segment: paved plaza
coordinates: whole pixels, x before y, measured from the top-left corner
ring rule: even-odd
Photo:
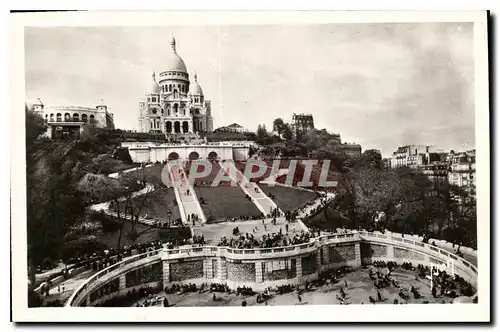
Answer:
[[[368,269],[361,268],[342,277],[334,284],[312,287],[310,291],[301,292],[300,301],[296,291],[281,295],[274,295],[267,301],[267,305],[271,306],[282,305],[314,305],[341,304],[336,296],[340,295],[340,289],[345,286],[346,281],[348,285],[346,292],[347,296],[347,304],[359,305],[363,304],[367,305],[371,305],[369,297],[377,298],[377,289],[374,287],[373,282],[369,277]],[[186,307],[193,306],[241,306],[243,300],[247,301],[247,306],[266,306],[265,302],[257,303],[256,295],[250,296],[237,295],[234,293],[223,293],[206,291],[201,293],[197,292],[184,294],[166,294],[163,292],[156,294],[161,297],[166,295],[170,306]],[[447,304],[451,302],[451,298],[434,298],[431,294],[430,283],[427,279],[421,280],[415,280],[416,272],[404,270],[402,268],[398,268],[391,274],[399,281],[401,288],[408,289],[412,286],[416,287],[423,298],[417,299],[412,297],[404,302],[410,304],[422,303],[427,300],[430,303],[440,303],[444,300]],[[374,305],[389,304],[393,304],[396,299],[402,303],[402,298],[398,295],[399,289],[392,286],[380,290],[383,301],[377,303]],[[141,299],[134,306],[138,303],[142,303],[145,299]],[[212,300],[215,293],[216,301]],[[300,287],[303,291],[304,286]]]

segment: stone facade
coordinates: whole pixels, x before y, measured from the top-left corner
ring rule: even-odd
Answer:
[[[243,161],[247,160],[249,156],[250,146],[243,144],[226,144],[222,143],[204,144],[160,144],[144,142],[123,142],[121,146],[128,148],[129,153],[133,161],[138,163],[157,162],[164,162],[168,160],[176,160],[174,159],[186,160],[207,159],[212,155],[214,159],[227,160]]]
[[[170,276],[169,280],[172,282],[193,279],[203,278],[203,260],[194,260],[192,261],[172,263],[171,262],[169,272],[170,270]]]
[[[163,268],[161,263],[156,263],[151,265],[142,267],[141,268],[130,271],[125,274],[125,282],[126,288],[132,287],[152,282],[161,281],[163,280],[163,273],[162,268]]]
[[[139,107],[138,128],[140,132],[160,132],[168,134],[194,133],[201,132],[209,132],[213,131],[213,120],[211,114],[211,104],[209,100],[205,100],[202,89],[198,82],[196,73],[194,76],[194,81],[190,81],[188,72],[185,64],[181,57],[177,54],[176,41],[172,37],[171,46],[171,51],[165,63],[165,70],[159,74],[159,81],[157,81],[155,72],[152,75],[152,79],[144,100],[139,101]]]
[[[341,262],[346,263],[352,261],[356,259],[355,246],[353,245],[343,246],[345,245],[340,245],[336,246],[329,246],[328,249],[328,258],[329,262],[334,263],[332,262],[339,263]]]
[[[256,277],[255,268],[255,263],[243,263],[234,261],[232,262],[228,262],[227,265],[228,279],[236,281],[246,282],[244,281],[254,282]]]

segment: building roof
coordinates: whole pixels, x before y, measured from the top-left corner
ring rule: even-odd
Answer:
[[[225,127],[228,128],[242,128],[244,127],[236,123],[234,123]]]
[[[165,66],[165,71],[172,71],[183,72],[187,74],[187,68],[182,58],[177,54],[176,47],[176,42],[174,37],[173,36],[170,44],[171,46],[171,51],[168,55],[166,59]]]
[[[197,75],[195,72],[194,78],[194,82],[191,82],[189,89],[189,94],[192,95],[203,95],[203,91],[197,80]]]
[[[154,94],[160,94],[160,87],[156,80],[155,74],[154,70],[152,74],[152,79],[149,86],[147,94],[149,95]]]

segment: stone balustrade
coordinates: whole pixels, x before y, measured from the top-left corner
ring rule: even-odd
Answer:
[[[163,249],[152,251],[127,259],[101,271],[83,283],[72,295],[66,305],[71,306],[84,306],[95,305],[102,301],[118,294],[123,294],[135,287],[140,287],[137,276],[147,275],[143,285],[153,284],[165,287],[172,284],[195,283],[223,283],[234,289],[239,286],[247,286],[259,292],[267,287],[290,284],[301,284],[316,279],[321,272],[345,265],[355,268],[373,261],[395,261],[399,263],[408,262],[430,266],[445,265],[454,272],[470,282],[473,286],[477,286],[477,269],[469,262],[447,251],[420,241],[416,238],[405,238],[392,235],[362,231],[355,232],[324,235],[313,239],[308,243],[286,247],[243,249],[213,246],[189,246],[172,249]],[[135,277],[134,282],[127,280],[127,275]]]

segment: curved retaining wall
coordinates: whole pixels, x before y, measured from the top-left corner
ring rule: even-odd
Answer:
[[[352,232],[354,233],[325,235],[313,239],[307,244],[275,248],[236,249],[225,247],[205,246],[155,250],[129,258],[99,272],[83,283],[71,296],[65,306],[94,306],[108,299],[146,285],[164,288],[172,284],[194,283],[198,285],[202,283],[225,283],[231,288],[242,286],[248,286],[257,291],[261,291],[267,287],[288,284],[301,284],[308,280],[316,280],[321,272],[345,265],[356,267],[376,261],[412,262],[412,264],[435,265],[447,264],[448,271],[459,275],[476,287],[477,279],[477,270],[475,266],[461,258],[444,250],[416,240],[390,235],[365,232]]]

